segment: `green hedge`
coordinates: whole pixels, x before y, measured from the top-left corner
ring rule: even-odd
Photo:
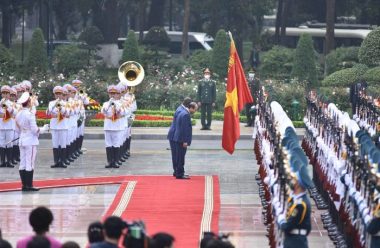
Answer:
[[[370,84],[374,83],[375,84],[380,84],[380,65],[379,67],[375,67],[370,69],[363,75],[363,79],[369,83]]]
[[[346,69],[341,70],[333,73],[327,77],[322,81],[322,85],[325,86],[339,86],[348,87],[352,84],[362,80],[364,75],[368,69],[368,67],[362,64],[358,64],[354,66],[354,67]]]
[[[365,64],[371,67],[374,66],[379,66],[380,64],[380,26],[369,33],[368,35],[363,41],[359,50],[359,55],[358,53],[359,61],[360,63]]]
[[[304,122],[302,121],[292,121],[293,124],[295,128],[303,128],[304,126]]]

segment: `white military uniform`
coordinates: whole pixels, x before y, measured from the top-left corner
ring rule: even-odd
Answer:
[[[1,105],[0,108],[0,154],[1,162],[0,167],[14,167],[12,163],[12,155],[13,143],[11,142],[14,138],[15,123],[13,118],[14,112],[13,103],[9,100],[4,98],[0,102]],[[1,87],[1,93],[10,93],[11,89],[9,86],[6,85]]]
[[[32,113],[31,109],[27,107],[23,107],[20,112],[18,112],[15,119],[16,125],[16,130],[19,134],[20,158],[19,172],[22,183],[22,191],[38,191],[38,189],[33,187],[33,177],[35,165],[35,160],[37,151],[37,147],[39,144],[38,135],[39,137],[40,129],[37,127],[35,115]],[[26,103],[30,100],[30,96],[28,92],[24,92],[18,101],[18,103],[22,104]],[[41,129],[42,132],[47,131],[48,125],[46,125]]]
[[[19,170],[23,170],[30,171],[34,170],[35,166],[35,160],[37,151],[37,147],[39,144],[38,136],[39,134],[39,128],[37,127],[36,120],[35,116],[29,108],[22,108],[20,112],[16,116],[17,129],[19,134],[20,158],[20,165]]]
[[[106,165],[106,168],[118,168],[122,161],[121,157],[121,153],[120,146],[122,145],[123,131],[124,131],[123,116],[125,115],[125,111],[120,100],[111,99],[104,103],[101,112],[105,117],[104,121],[105,141],[108,165]],[[120,93],[120,88],[114,85],[108,86],[108,92]]]
[[[65,106],[66,102],[62,100],[56,100],[58,99],[51,101],[50,100],[49,105],[46,113],[52,117],[50,121],[50,128],[52,136],[52,142],[53,148],[66,148],[67,140],[66,142],[67,136],[67,130],[68,130],[66,114],[67,114]]]

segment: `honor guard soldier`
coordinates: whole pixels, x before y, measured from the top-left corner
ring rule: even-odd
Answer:
[[[12,103],[13,113],[12,117],[15,124],[14,119],[16,115],[21,109],[21,105],[17,103],[18,96],[17,98],[18,90],[18,86],[14,86],[11,88],[10,95],[10,100]],[[18,144],[18,138],[19,138],[18,134],[15,129],[16,129],[16,126],[14,126],[14,132],[13,141],[14,139],[12,150],[12,160],[11,160],[14,165],[20,162],[20,152]]]
[[[85,92],[83,88],[83,82],[80,80],[76,79],[72,81],[72,86],[73,86],[77,89],[77,93],[75,97],[75,99],[79,101],[79,109],[78,130],[78,136],[77,134],[78,140],[78,151],[76,151],[80,154],[83,154],[82,149],[84,134],[86,115],[85,110],[85,106],[89,104],[90,100],[88,96]]]
[[[12,163],[12,151],[13,143],[11,142],[14,138],[15,123],[13,118],[13,114],[14,109],[12,107],[12,102],[8,99],[10,99],[10,94],[11,88],[7,85],[1,86],[1,93],[2,97],[1,101],[0,118],[1,116],[0,125],[0,154],[1,162],[0,167],[8,167],[13,168],[14,166]]]
[[[49,102],[49,105],[47,110],[47,114],[51,116],[50,125],[51,132],[52,136],[53,154],[54,163],[50,168],[66,168],[65,162],[66,158],[66,143],[68,128],[67,124],[66,111],[66,106],[65,108],[66,103],[63,99],[63,87],[59,86],[55,86],[53,90],[54,96],[55,96],[55,100]]]
[[[25,90],[25,92],[28,92],[30,94],[31,98],[31,109],[34,114],[36,114],[37,110],[36,108],[39,106],[38,97],[38,96],[33,93],[32,90],[32,83],[30,81],[26,80],[25,80],[20,84],[22,84]]]
[[[284,248],[308,248],[307,236],[311,230],[311,205],[309,199],[307,195],[306,189],[312,187],[313,185],[312,181],[307,173],[306,166],[304,166],[295,173],[292,172],[291,175],[290,187],[293,191],[291,195],[288,200],[288,206],[286,216],[284,214],[280,215],[277,221],[280,229],[285,231]]]
[[[120,93],[120,89],[114,85],[110,85],[107,89],[109,96],[110,100],[104,103],[102,107],[101,112],[105,117],[104,121],[105,141],[107,160],[108,164],[104,168],[119,168],[118,161],[120,157],[120,148],[122,135],[124,128],[121,118],[124,116],[124,111],[121,104],[120,100],[118,100]]]
[[[19,134],[20,158],[19,172],[22,184],[22,191],[38,191],[39,189],[33,187],[33,177],[35,166],[35,160],[37,151],[37,147],[39,143],[38,136],[41,133],[48,132],[48,126],[47,124],[43,127],[41,129],[37,127],[35,114],[31,111],[31,97],[28,92],[24,92],[18,101],[18,103],[22,105],[21,111],[17,113],[15,120],[16,122],[16,129]]]
[[[201,108],[201,122],[202,126],[201,130],[212,130],[210,129],[212,118],[212,109],[215,105],[216,97],[216,84],[215,80],[210,79],[211,75],[209,68],[204,69],[204,78],[199,81],[198,88],[198,100],[199,100],[198,104]]]
[[[370,244],[370,248],[375,248],[380,247],[380,193],[377,189],[376,192],[375,206],[372,213],[372,219],[369,215],[366,219],[365,217],[366,230],[371,236]]]

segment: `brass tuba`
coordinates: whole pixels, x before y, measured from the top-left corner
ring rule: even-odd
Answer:
[[[144,78],[145,73],[143,67],[138,63],[134,61],[128,61],[126,62],[125,62],[119,67],[118,72],[118,77],[121,82],[127,84],[127,86],[136,86],[141,83]]]

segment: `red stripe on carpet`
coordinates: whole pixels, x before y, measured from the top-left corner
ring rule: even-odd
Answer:
[[[205,176],[192,176],[191,180],[177,180],[170,176],[107,176],[105,177],[71,178],[40,180],[34,180],[34,186],[41,188],[67,187],[88,185],[107,184],[115,184],[120,183],[121,185],[114,199],[104,217],[111,215],[115,210],[122,199],[124,193],[127,188],[128,182],[132,181],[136,181],[137,183],[132,193],[132,196],[122,215],[123,218],[129,221],[138,220],[144,220],[149,235],[159,232],[167,232],[173,235],[176,240],[175,247],[190,248],[198,247],[199,241],[201,224],[205,205]],[[210,193],[213,200],[213,210],[211,213],[211,230],[217,233],[220,209],[220,199],[219,182],[217,176],[213,176],[213,189]],[[21,185],[20,182],[2,182],[0,185],[0,191],[11,191],[20,190]],[[203,218],[206,220],[210,218]]]

